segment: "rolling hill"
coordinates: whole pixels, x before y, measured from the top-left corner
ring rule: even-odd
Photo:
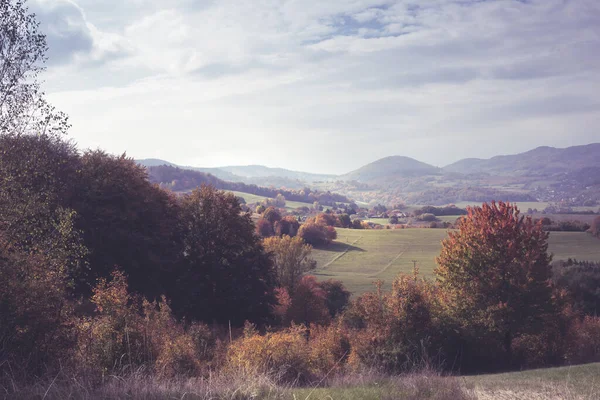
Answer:
[[[465,174],[476,174],[483,173],[493,175],[506,175],[549,176],[562,173],[573,172],[585,168],[600,167],[600,143],[564,148],[556,148],[544,146],[520,154],[496,156],[490,159],[481,159],[473,158],[460,160],[443,168],[444,171]]]
[[[565,148],[541,147],[519,154],[495,156],[489,159],[467,158],[441,168],[404,156],[393,156],[382,158],[343,175],[317,174],[258,165],[228,166],[217,168],[207,168],[179,166],[167,161],[155,159],[138,160],[140,164],[150,167],[164,165],[207,173],[228,182],[242,182],[248,185],[299,190],[308,187],[324,192],[335,192],[365,203],[375,202],[385,204],[418,204],[441,205],[460,202],[502,200],[507,201],[560,203],[567,206],[585,206],[594,207],[600,204],[600,143]]]
[[[405,177],[414,177],[430,175],[438,175],[442,172],[440,168],[424,163],[409,157],[401,156],[392,156],[380,159],[339,177],[340,180],[365,182],[382,181]]]

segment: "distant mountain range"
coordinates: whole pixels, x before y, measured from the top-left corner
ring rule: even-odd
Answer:
[[[466,174],[486,173],[493,175],[515,174],[524,175],[544,175],[571,172],[588,167],[600,167],[600,143],[579,146],[575,146],[563,149],[544,146],[527,152],[514,155],[507,155],[497,156],[490,159],[478,159],[474,158],[464,159],[444,167],[444,171]]]
[[[569,201],[574,204],[600,202],[600,143],[565,148],[539,147],[530,151],[514,155],[502,155],[487,159],[467,158],[441,168],[404,156],[394,156],[383,158],[343,175],[316,174],[258,165],[206,168],[179,166],[165,160],[153,159],[137,160],[140,164],[148,167],[167,165],[211,174],[223,180],[265,186],[297,189],[308,186],[321,190],[328,190],[347,195],[361,201],[401,201],[438,203],[464,201],[478,201],[492,197],[499,199],[525,201]]]

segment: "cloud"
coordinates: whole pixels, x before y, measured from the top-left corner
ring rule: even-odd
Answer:
[[[177,0],[166,2],[151,0],[80,0],[74,3],[53,1],[64,5],[47,18],[66,30],[61,68],[51,68],[53,100],[70,114],[74,124],[73,135],[84,146],[101,146],[118,153],[125,149],[140,157],[160,156],[182,164],[207,165],[255,163],[326,172],[346,172],[378,157],[402,153],[440,166],[464,156],[486,157],[496,153],[528,150],[533,145],[558,145],[600,140],[592,122],[599,120],[597,94],[600,89],[600,2],[593,0],[388,0],[264,0],[256,3],[237,0],[207,1]],[[500,135],[507,139],[493,143]]]
[[[70,62],[76,54],[90,52],[93,48],[93,38],[84,18],[83,11],[73,2],[66,0],[38,0],[30,3],[31,10],[36,13],[37,17],[41,23],[40,29],[46,36],[49,47],[49,62],[53,64],[62,64]]]

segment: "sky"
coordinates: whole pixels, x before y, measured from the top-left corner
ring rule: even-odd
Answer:
[[[512,154],[543,146],[565,147],[600,141],[600,0],[254,0],[214,1],[186,0],[28,0],[29,8],[36,13],[50,46],[44,86],[51,103],[71,116],[70,137],[82,148],[101,148],[118,155],[124,152],[135,158],[161,158],[178,164],[202,167],[257,164],[320,173],[344,173],[383,157],[402,154],[440,167],[466,157],[488,158],[500,154]]]

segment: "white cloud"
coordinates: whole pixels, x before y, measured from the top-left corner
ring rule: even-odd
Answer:
[[[161,157],[183,164],[208,165],[258,163],[323,172],[344,172],[383,155],[403,154],[439,165],[467,156],[491,156],[498,152],[522,151],[538,145],[560,145],[600,141],[597,129],[582,122],[597,122],[600,82],[600,3],[594,0],[499,0],[477,1],[454,0],[386,1],[241,1],[197,2],[189,0],[166,2],[136,0],[132,2],[79,0],[80,22],[75,25],[94,43],[87,53],[71,58],[70,64],[51,68],[48,74],[52,100],[71,115],[74,126],[72,136],[84,146],[99,146],[118,153],[126,149],[135,157]]]

